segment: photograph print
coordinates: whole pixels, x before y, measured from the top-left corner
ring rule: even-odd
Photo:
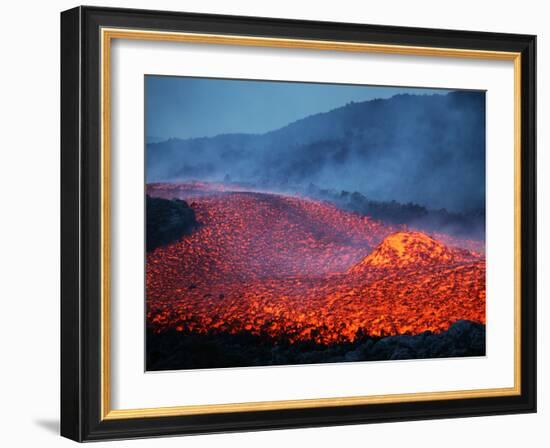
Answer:
[[[485,356],[486,311],[485,200],[486,121],[485,91],[146,75],[145,80],[145,182],[146,274],[145,285],[146,371],[151,371]]]

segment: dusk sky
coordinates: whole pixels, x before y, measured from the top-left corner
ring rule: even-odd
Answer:
[[[146,137],[152,140],[164,140],[174,137],[185,139],[231,133],[264,133],[284,126],[292,122],[316,113],[329,111],[353,101],[358,102],[379,98],[388,98],[400,93],[423,94],[447,94],[449,90],[437,89],[365,86],[334,84],[234,80],[146,75],[145,80],[146,110]]]

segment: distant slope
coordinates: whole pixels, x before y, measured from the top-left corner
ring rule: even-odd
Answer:
[[[147,145],[147,182],[190,179],[230,180],[274,187],[305,186],[311,183],[327,188],[360,192],[372,199],[416,203],[434,209],[442,208],[460,212],[484,208],[485,186],[485,97],[481,92],[453,92],[446,95],[398,95],[391,98],[350,104],[328,112],[310,116],[277,130],[261,135],[234,134],[186,140],[173,139]]]
[[[437,232],[444,232],[462,238],[466,237],[481,240],[485,240],[485,209],[483,208],[460,212],[450,212],[445,209],[429,209],[414,203],[400,203],[394,200],[388,201],[374,201],[357,192],[353,192],[322,189],[310,183],[303,192],[305,196],[333,203],[341,208],[361,214],[391,224],[401,224],[430,233]]]

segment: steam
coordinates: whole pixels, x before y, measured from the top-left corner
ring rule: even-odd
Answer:
[[[147,145],[147,182],[198,180],[241,183],[289,191],[302,191],[311,183],[325,189],[356,191],[374,200],[387,201],[393,200],[404,203],[413,202],[431,209],[445,209],[459,213],[485,208],[485,92],[452,92],[445,95],[397,95],[389,99],[381,99],[347,105],[329,112],[310,116],[277,130],[260,135],[240,134],[226,134],[215,137],[184,140],[174,139]]]

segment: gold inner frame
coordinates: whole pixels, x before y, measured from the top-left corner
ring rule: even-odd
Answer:
[[[521,395],[521,318],[521,249],[520,245],[521,227],[521,53],[460,49],[327,41],[188,33],[147,31],[134,29],[101,28],[101,35],[101,231],[101,338],[100,342],[101,368],[101,420],[153,417],[176,416],[237,412],[295,409],[357,405],[508,396]],[[110,330],[110,121],[110,51],[112,39],[123,39],[264,47],[374,53],[514,61],[514,69],[514,273],[514,387],[501,388],[359,396],[204,405],[195,405],[130,409],[111,409]]]

